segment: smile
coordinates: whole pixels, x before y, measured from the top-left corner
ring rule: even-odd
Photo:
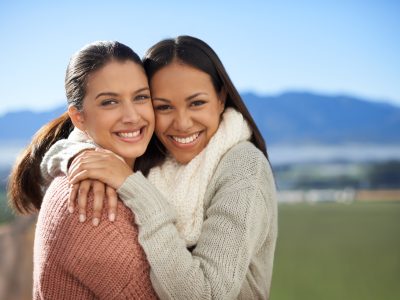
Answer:
[[[200,132],[197,132],[191,135],[186,137],[170,136],[175,142],[182,144],[189,144],[194,142],[195,141],[196,141],[200,134]]]
[[[143,134],[145,127],[144,125],[143,127],[138,129],[134,129],[130,131],[127,130],[114,132],[114,133],[120,140],[124,142],[133,143],[139,141],[143,136]]]
[[[136,137],[140,135],[140,129],[132,132],[123,132],[117,133],[117,135],[123,138],[131,138]]]

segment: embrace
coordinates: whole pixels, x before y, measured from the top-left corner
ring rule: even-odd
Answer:
[[[21,213],[39,212],[34,243],[34,299],[269,299],[277,232],[277,207],[275,185],[264,140],[238,92],[217,55],[205,42],[191,36],[180,36],[174,39],[161,40],[149,49],[142,60],[131,48],[119,42],[101,41],[87,45],[72,56],[66,71],[65,85],[69,111],[41,128],[14,167],[9,184],[9,196],[15,209]]]

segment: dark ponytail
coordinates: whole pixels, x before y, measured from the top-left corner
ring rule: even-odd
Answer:
[[[22,214],[37,212],[40,208],[43,196],[42,186],[44,182],[40,170],[40,164],[44,155],[53,144],[60,139],[67,138],[69,134],[73,129],[73,125],[67,113],[64,113],[63,115],[45,125],[36,133],[31,142],[21,155],[15,165],[9,178],[8,191],[8,198],[12,207],[18,212]]]
[[[73,129],[73,125],[67,113],[64,113],[62,116],[52,121],[41,128],[36,134],[29,145],[16,163],[9,179],[8,190],[8,198],[11,205],[17,212],[25,214],[35,212],[39,210],[41,206],[43,195],[43,179],[41,175],[40,164],[44,155],[55,142],[61,139],[67,138],[69,134]],[[120,61],[131,61],[142,66],[140,58],[132,49],[125,45],[116,41],[99,41],[87,45],[73,55],[66,70],[65,83],[65,88],[68,104],[74,106],[79,110],[82,110],[83,100],[85,96],[87,81],[90,74],[100,69],[109,62],[113,60]]]

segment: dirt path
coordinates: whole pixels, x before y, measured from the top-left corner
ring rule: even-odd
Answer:
[[[32,281],[33,265],[32,261],[33,255],[33,247],[34,233],[36,221],[36,216],[31,216],[27,217],[18,217],[16,220],[9,224],[0,226],[0,299],[17,300],[32,299]]]

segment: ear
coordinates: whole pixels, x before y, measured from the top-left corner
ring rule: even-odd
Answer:
[[[220,113],[222,114],[225,108],[225,104],[227,95],[226,89],[223,87],[222,87],[221,91],[220,91],[218,96],[220,103]]]
[[[83,112],[79,111],[75,106],[71,105],[68,108],[68,114],[74,126],[83,131],[85,131],[85,121]]]

